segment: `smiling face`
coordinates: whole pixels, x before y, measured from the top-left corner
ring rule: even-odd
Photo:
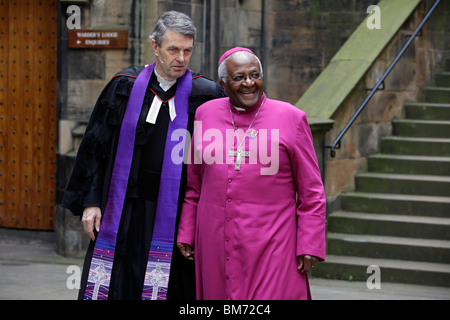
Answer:
[[[237,107],[247,109],[251,108],[257,104],[262,96],[264,88],[263,83],[263,78],[259,63],[254,55],[238,52],[233,54],[225,61],[228,74],[226,81],[221,80],[220,84],[229,97],[232,103]]]
[[[187,68],[191,58],[194,44],[193,38],[181,34],[170,29],[166,29],[165,36],[160,45],[158,46],[154,40],[152,40],[152,45],[154,52],[157,57],[156,64],[156,70],[160,76],[167,80],[172,81],[177,79],[185,74]]]

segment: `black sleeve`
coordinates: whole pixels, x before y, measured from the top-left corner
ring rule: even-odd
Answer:
[[[125,77],[120,77],[112,79],[102,92],[97,101],[90,118],[82,141],[79,148],[72,173],[69,179],[61,205],[69,210],[75,215],[81,215],[85,206],[101,206],[103,189],[105,184],[105,171],[109,161],[114,154],[116,139],[119,133],[121,122],[134,81]]]
[[[190,106],[192,105],[195,110],[189,110],[195,112],[196,108],[204,103],[214,99],[222,98],[227,96],[221,86],[213,81],[201,75],[193,74],[193,82],[192,93],[189,99]]]

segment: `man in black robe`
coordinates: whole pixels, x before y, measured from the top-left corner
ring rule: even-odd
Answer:
[[[160,17],[151,36],[153,49],[157,58],[148,85],[136,127],[135,142],[125,198],[118,228],[112,270],[110,275],[108,299],[141,299],[150,245],[153,234],[166,139],[169,124],[176,116],[176,110],[172,99],[177,91],[178,80],[188,72],[187,66],[192,53],[196,30],[189,17],[179,12],[169,11]],[[141,66],[128,69],[115,75],[102,92],[95,106],[90,119],[61,205],[77,215],[82,215],[83,227],[92,239],[86,257],[82,275],[79,299],[84,298],[96,240],[107,203],[122,122],[134,83],[145,67]],[[192,262],[182,258],[178,250],[173,251],[167,295],[167,299],[195,299],[195,290],[194,267]],[[192,73],[192,88],[188,103],[188,113],[187,130],[192,135],[195,111],[197,107],[209,100],[226,96],[220,86],[198,74]],[[178,201],[177,224],[185,192],[187,166],[183,165],[180,181]]]

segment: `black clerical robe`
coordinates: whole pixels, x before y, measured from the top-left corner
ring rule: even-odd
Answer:
[[[117,236],[116,251],[111,277],[109,299],[140,299],[141,297],[149,249],[153,232],[166,137],[170,119],[167,101],[175,95],[176,84],[167,91],[161,89],[154,73],[149,83],[136,130],[135,146],[124,206]],[[106,205],[110,181],[121,124],[134,81],[145,66],[125,70],[115,75],[102,92],[94,108],[76,159],[72,174],[69,180],[61,206],[69,209],[76,215],[81,215],[86,206],[99,206],[103,213]],[[169,284],[168,299],[195,299],[195,275],[193,263],[182,257],[174,244],[173,254]],[[223,91],[215,82],[193,73],[192,90],[189,100],[189,117],[187,130],[192,134],[195,110],[206,101],[226,96]],[[91,260],[95,242],[91,241],[86,257],[82,277],[79,298],[83,298]],[[159,98],[163,102],[154,125],[145,121],[153,99]],[[186,166],[183,165],[178,204],[177,225],[185,193],[186,177]]]

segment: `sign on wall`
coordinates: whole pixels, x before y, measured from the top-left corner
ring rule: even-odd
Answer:
[[[128,30],[85,30],[73,29],[68,31],[68,47],[72,49],[128,49]]]

